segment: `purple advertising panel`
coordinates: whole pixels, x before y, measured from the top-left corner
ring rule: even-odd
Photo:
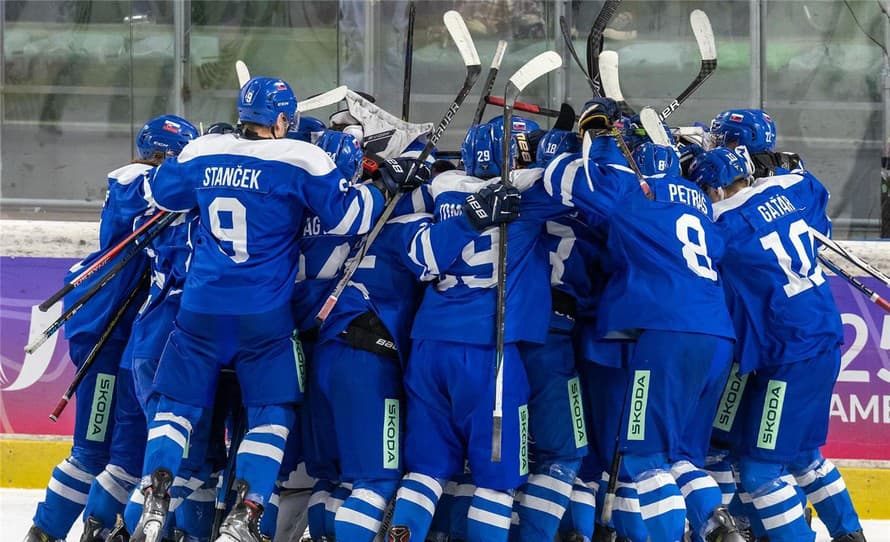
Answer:
[[[35,307],[61,286],[62,278],[74,261],[69,259],[0,257],[0,355],[0,433],[71,435],[74,409],[71,404],[56,424],[50,421],[48,415],[73,377],[74,369],[67,354],[67,344],[60,332],[32,355],[25,356],[23,349],[30,335],[37,335],[62,313],[60,303],[44,314]],[[841,370],[832,400],[830,433],[824,455],[836,458],[890,460],[890,326],[890,317],[840,278],[830,276],[831,286],[843,319],[845,335]],[[863,278],[863,282],[879,292],[890,293],[874,279]]]

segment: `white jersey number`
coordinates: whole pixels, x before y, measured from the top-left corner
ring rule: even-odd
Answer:
[[[210,204],[208,210],[211,232],[220,241],[232,243],[232,249],[224,252],[236,263],[242,263],[248,260],[249,256],[247,241],[247,227],[246,208],[237,198],[229,197],[217,197]],[[230,215],[231,226],[223,227],[221,223],[221,213],[225,213]]]
[[[783,286],[786,297],[793,297],[815,286],[823,284],[825,280],[821,267],[815,264],[815,254],[814,241],[808,225],[805,220],[801,219],[792,223],[789,227],[787,238],[794,250],[800,263],[800,267],[796,271],[792,267],[792,259],[777,231],[772,232],[760,238],[760,242],[764,250],[769,250],[773,252],[781,269],[789,281]],[[802,239],[806,235],[806,242]]]
[[[717,273],[713,268],[713,263],[709,256],[706,242],[704,229],[699,218],[690,214],[683,214],[676,220],[676,234],[679,241],[683,244],[682,253],[688,268],[697,275],[714,281],[718,280]]]
[[[467,244],[462,251],[461,258],[467,266],[474,267],[491,265],[491,273],[464,276],[444,275],[437,285],[438,291],[444,291],[462,283],[471,288],[489,288],[497,285],[497,275],[499,264],[497,256],[499,232],[497,228],[489,228],[486,232],[481,234],[477,239]],[[489,248],[482,250],[476,251],[476,243],[487,236],[489,240]]]

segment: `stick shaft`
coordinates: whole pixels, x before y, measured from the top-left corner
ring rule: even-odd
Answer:
[[[407,122],[409,117],[412,78],[413,58],[413,43],[415,23],[416,8],[414,0],[410,0],[408,8],[408,24],[406,38],[405,60],[403,86],[402,109],[402,120]]]
[[[890,301],[882,297],[851,274],[846,272],[823,255],[819,253],[818,257],[819,261],[835,274],[844,278],[852,286],[868,297],[870,301],[877,305],[886,312],[890,314]]]
[[[834,240],[824,235],[817,230],[811,228],[812,235],[821,243],[833,251],[842,256],[855,265],[870,275],[874,278],[883,282],[886,286],[890,287],[890,278],[877,268],[855,255],[851,253]]]
[[[506,41],[501,40],[499,42],[485,81],[476,110],[474,114],[472,125],[476,125],[481,122],[486,106],[489,102],[490,95],[499,71],[500,64],[507,45]]]
[[[102,256],[85,269],[73,279],[40,305],[39,308],[42,312],[45,312],[51,307],[97,271],[103,267],[125,248],[129,245],[140,235],[146,231],[165,215],[167,211],[159,211],[129,235],[116,245],[107,250]]]
[[[555,118],[559,116],[560,112],[556,110],[543,107],[533,104],[518,101],[513,104],[513,108],[516,110]],[[489,96],[485,99],[488,104],[500,107],[504,107],[505,105],[504,99],[496,96]]]
[[[603,97],[602,86],[599,73],[598,60],[603,44],[603,33],[606,27],[611,20],[621,0],[606,0],[592,26],[587,39],[587,68],[589,77],[591,81],[595,96]]]

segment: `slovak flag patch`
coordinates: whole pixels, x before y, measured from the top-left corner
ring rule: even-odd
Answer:
[[[768,121],[771,121],[771,117],[768,114],[764,113],[763,114],[763,118]]]
[[[179,134],[181,128],[180,124],[167,120],[166,119],[162,128],[163,130]]]
[[[732,122],[742,122],[744,119],[743,115],[739,114],[731,114],[729,120]]]
[[[521,120],[513,120],[512,125],[513,132],[514,131],[525,131],[526,129],[526,125],[525,121]]]
[[[274,85],[276,90],[286,90],[287,88],[286,84],[285,83],[281,81],[277,81]]]

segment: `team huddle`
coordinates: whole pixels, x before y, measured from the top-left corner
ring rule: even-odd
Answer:
[[[543,130],[530,118],[497,119],[469,127],[458,161],[416,158],[426,136],[414,141],[395,159],[366,156],[361,122],[339,113],[334,128],[297,113],[297,99],[286,81],[254,76],[239,91],[237,129],[220,122],[203,135],[185,119],[167,115],[148,121],[136,138],[140,159],[111,172],[100,225],[100,249],[73,268],[68,280],[138,228],[145,245],[109,282],[65,324],[71,359],[80,367],[104,331],[111,328],[79,388],[72,455],[56,467],[25,542],[63,540],[82,512],[85,542],[298,540],[306,526],[315,541],[672,541],[815,540],[806,511],[808,500],[837,542],[864,542],[862,527],[839,472],[819,451],[826,439],[831,392],[840,365],[841,320],[817,257],[817,234],[829,236],[828,192],[795,155],[775,150],[776,126],[763,110],[739,109],[719,113],[701,143],[650,133],[608,97],[589,100],[573,126]],[[114,418],[95,424],[92,397],[113,388]],[[306,490],[296,506],[283,506],[299,478]],[[330,294],[350,266],[354,272],[335,297]],[[92,284],[88,280],[65,297],[67,305]],[[365,238],[384,215],[372,244]]]

